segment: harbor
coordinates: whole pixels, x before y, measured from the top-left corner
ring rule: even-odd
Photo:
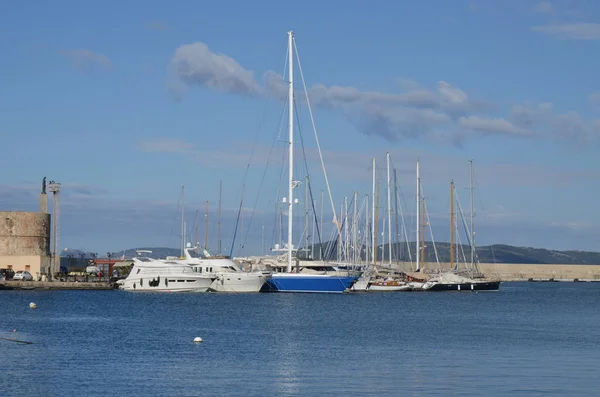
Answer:
[[[504,283],[509,282],[600,282],[600,265],[531,264],[479,263],[480,268],[485,274],[487,279],[500,281]],[[83,291],[90,290],[109,290],[118,289],[117,281],[108,277],[82,276],[70,277],[70,281],[62,281],[58,280],[52,281],[0,281],[0,290],[79,290]],[[424,273],[407,272],[412,276],[427,278],[437,274],[437,263],[426,263]],[[398,270],[400,267],[393,270]]]
[[[0,364],[3,376],[0,397],[202,396],[293,397],[492,397],[599,396],[600,336],[600,214],[595,200],[600,193],[600,89],[595,53],[600,42],[600,2],[579,0],[379,2],[149,2],[137,1],[91,4],[80,2],[7,2],[3,4],[0,118],[3,171],[0,178]]]

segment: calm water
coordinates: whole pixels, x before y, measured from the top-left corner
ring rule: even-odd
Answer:
[[[0,396],[205,396],[215,395],[272,396],[406,396],[599,395],[600,341],[600,283],[503,283],[499,292],[475,293],[382,293],[331,295],[291,294],[157,294],[114,291],[1,291],[0,336],[36,342],[28,346],[0,340],[0,367],[3,371]],[[196,335],[205,339],[201,345],[191,342]],[[36,311],[27,307],[31,301],[38,303]]]

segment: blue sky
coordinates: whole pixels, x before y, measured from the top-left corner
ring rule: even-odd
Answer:
[[[448,183],[454,178],[462,205],[468,207],[468,159],[475,160],[477,243],[502,243],[550,248],[596,250],[600,235],[600,216],[595,208],[600,189],[599,145],[600,129],[600,45],[600,3],[593,1],[431,0],[420,2],[348,1],[343,4],[305,1],[298,6],[272,1],[247,2],[141,1],[85,4],[75,1],[4,2],[0,7],[0,54],[0,132],[4,165],[0,185],[0,208],[7,210],[35,210],[43,176],[63,183],[60,246],[102,252],[149,245],[178,246],[179,231],[177,214],[181,185],[186,185],[187,225],[191,225],[198,209],[203,242],[205,201],[209,201],[209,245],[216,247],[216,214],[220,179],[223,183],[222,241],[229,248],[242,190],[245,185],[241,235],[245,236],[243,255],[261,251],[262,225],[271,244],[282,143],[277,142],[275,154],[265,167],[274,137],[287,134],[279,128],[285,93],[278,84],[284,71],[288,30],[293,28],[337,209],[345,196],[358,192],[362,198],[371,191],[371,158],[377,157],[378,172],[383,178],[385,153],[389,151],[398,174],[408,217],[414,212],[414,174],[417,157],[421,162],[423,184],[436,241],[448,240]],[[316,196],[323,189],[304,101],[300,115]]]

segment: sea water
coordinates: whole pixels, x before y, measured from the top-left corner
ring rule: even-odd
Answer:
[[[135,293],[119,291],[0,291],[0,337],[34,342],[26,345],[0,339],[0,396],[324,396],[511,396],[528,395],[587,396],[600,394],[600,283],[502,283],[498,292],[381,292],[334,295],[310,294]],[[37,309],[30,309],[29,302],[37,303]],[[204,343],[192,342],[199,335]]]

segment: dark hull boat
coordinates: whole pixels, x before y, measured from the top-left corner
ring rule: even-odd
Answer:
[[[499,289],[500,281],[472,281],[474,282],[460,283],[436,283],[431,285],[431,287],[425,289],[429,291],[496,291]]]
[[[500,281],[484,280],[473,279],[452,273],[444,273],[428,280],[423,286],[423,290],[432,291],[495,291],[499,289]]]

